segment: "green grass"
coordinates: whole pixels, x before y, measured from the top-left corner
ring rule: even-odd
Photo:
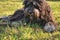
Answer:
[[[22,26],[16,27],[18,28],[14,27],[11,28],[7,26],[6,27],[4,26],[0,26],[0,40],[60,40],[60,32],[57,30],[60,30],[60,27],[57,27],[56,31],[51,34],[51,33],[44,32],[43,29],[42,29],[37,25],[31,25],[34,27],[30,27],[30,25],[28,25],[24,27]],[[16,1],[13,0],[12,2],[12,0],[10,1],[11,0],[7,1],[0,1],[0,16],[6,16],[11,15],[18,9],[22,8],[23,7],[22,2],[18,1],[20,2]],[[47,3],[51,4],[50,5],[52,9],[56,22],[58,22],[60,25],[60,2],[56,1],[58,2],[54,1],[56,2],[52,1],[54,2],[51,1]]]
[[[51,4],[50,5],[52,9],[55,19],[59,24],[60,22],[60,1],[55,2],[57,1],[53,2],[52,1],[47,3]]]

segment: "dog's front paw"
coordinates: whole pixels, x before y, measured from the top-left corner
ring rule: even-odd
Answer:
[[[46,23],[44,27],[44,31],[49,32],[53,32],[55,29],[55,27],[53,23],[47,22],[49,23]]]

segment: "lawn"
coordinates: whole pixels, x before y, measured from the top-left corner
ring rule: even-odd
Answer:
[[[43,31],[44,30],[39,27],[41,26],[35,25],[31,25],[34,27],[30,27],[30,25],[28,25],[24,27],[22,26],[16,27],[18,28],[14,27],[2,26],[0,26],[0,40],[60,40],[60,26],[57,26],[56,31],[52,33],[48,33]],[[22,8],[23,7],[22,2],[18,1],[13,1],[15,0],[11,1],[13,0],[9,1],[0,1],[0,16],[6,16],[11,15],[18,9]],[[48,2],[52,9],[55,19],[58,24],[60,24],[60,1],[55,2],[57,1],[48,1]]]

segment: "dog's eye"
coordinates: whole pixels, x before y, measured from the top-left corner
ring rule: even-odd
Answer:
[[[43,3],[43,0],[38,0],[39,3]]]

